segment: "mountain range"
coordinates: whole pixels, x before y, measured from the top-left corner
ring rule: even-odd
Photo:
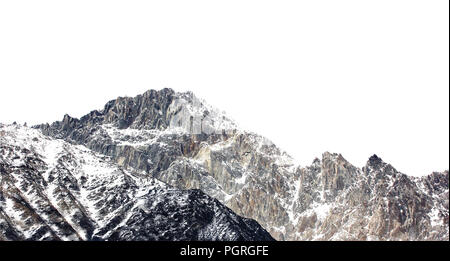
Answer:
[[[298,166],[290,156],[266,138],[241,128],[224,113],[198,98],[191,92],[179,93],[167,88],[158,91],[151,90],[135,97],[120,97],[107,103],[102,110],[95,110],[78,119],[66,114],[61,121],[29,127],[16,124],[0,126],[0,240],[245,240],[449,240],[449,170],[416,177],[403,174],[374,154],[362,168],[352,165],[341,154],[325,152],[308,166]]]

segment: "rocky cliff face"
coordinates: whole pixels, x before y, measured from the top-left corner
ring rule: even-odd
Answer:
[[[321,159],[315,159],[310,166],[303,167],[295,166],[291,157],[268,140],[256,134],[239,129],[236,124],[223,114],[190,93],[177,93],[169,89],[150,91],[133,98],[121,98],[108,102],[102,111],[94,111],[78,120],[66,115],[61,122],[37,126],[45,135],[66,140],[73,144],[83,145],[94,151],[112,158],[122,168],[136,172],[143,176],[149,176],[181,189],[198,189],[217,199],[240,215],[255,219],[277,239],[284,240],[449,240],[448,227],[449,218],[448,201],[448,172],[434,173],[422,178],[415,178],[400,173],[375,155],[371,157],[364,168],[357,168],[345,160],[340,154],[324,153]]]
[[[239,216],[218,201],[197,190],[182,190],[172,187],[149,176],[119,167],[108,157],[96,153],[82,146],[74,145],[42,135],[40,131],[16,125],[0,126],[0,240],[226,240],[274,240],[257,222]]]

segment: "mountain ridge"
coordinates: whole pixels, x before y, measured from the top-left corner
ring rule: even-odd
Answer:
[[[222,113],[197,98],[191,93],[177,93],[169,88],[158,91],[151,90],[135,97],[122,97],[108,102],[102,111],[94,111],[78,119],[66,116],[59,122],[34,126],[46,135],[80,145],[112,158],[118,166],[147,175],[180,189],[198,189],[215,198],[242,216],[255,219],[277,239],[282,240],[448,240],[448,171],[440,172],[419,178],[411,177],[401,173],[374,154],[362,168],[355,167],[340,154],[324,152],[321,159],[316,158],[310,166],[297,166],[289,155],[267,139],[254,133],[239,129],[237,125]]]

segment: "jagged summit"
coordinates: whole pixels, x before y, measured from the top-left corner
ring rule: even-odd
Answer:
[[[383,162],[381,158],[380,158],[375,154],[373,155],[369,158],[368,163],[369,164],[373,166],[378,166],[382,164]]]
[[[84,116],[79,119],[74,118],[66,114],[62,121],[35,126],[41,129],[46,133],[56,129],[62,130],[61,137],[70,136],[70,132],[80,128],[96,126],[108,124],[121,129],[144,129],[149,130],[153,129],[157,130],[172,129],[179,129],[191,134],[220,134],[238,129],[236,123],[222,112],[198,98],[191,92],[178,93],[171,89],[166,88],[159,91],[151,90],[135,97],[121,97],[107,102],[102,111],[95,110]],[[56,133],[50,133],[53,135],[59,135]]]

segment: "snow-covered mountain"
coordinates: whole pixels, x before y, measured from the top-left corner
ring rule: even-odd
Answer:
[[[320,159],[315,159],[310,166],[296,166],[292,158],[264,137],[241,129],[226,115],[190,93],[178,93],[170,89],[164,89],[159,91],[151,90],[135,97],[122,97],[108,102],[102,110],[94,111],[78,119],[65,115],[62,121],[34,127],[53,139],[62,139],[74,146],[93,151],[110,159],[124,172],[136,173],[139,177],[152,178],[179,189],[197,189],[216,199],[239,215],[256,220],[275,238],[281,240],[449,240],[449,198],[448,171],[431,174],[422,178],[416,178],[400,173],[375,155],[371,157],[363,168],[354,167],[339,154],[325,152]],[[125,234],[132,235],[132,231],[126,230]],[[137,187],[145,188],[145,184]]]
[[[197,190],[181,190],[170,186],[147,175],[131,170],[126,170],[111,162],[110,158],[94,152],[81,145],[74,145],[45,136],[38,130],[16,125],[0,125],[0,240],[227,240],[274,240],[257,222],[239,216],[218,201]]]

